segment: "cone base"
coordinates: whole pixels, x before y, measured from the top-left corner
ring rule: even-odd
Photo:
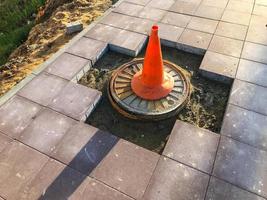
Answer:
[[[131,87],[134,93],[141,98],[145,99],[146,100],[157,100],[166,97],[172,90],[174,86],[174,82],[173,77],[168,74],[164,72],[164,80],[162,84],[157,86],[149,87],[143,84],[142,79],[142,71],[138,71],[134,76],[131,81]]]

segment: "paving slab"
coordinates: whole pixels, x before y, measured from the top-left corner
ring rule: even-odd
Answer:
[[[108,43],[109,43],[115,38],[113,37],[120,33],[122,29],[117,28],[110,26],[102,24],[98,24],[91,29],[85,34],[85,37],[87,37],[98,40]]]
[[[209,33],[214,33],[218,24],[218,21],[214,20],[206,19],[198,17],[193,17],[189,23],[187,27],[189,29],[191,29],[204,32]]]
[[[256,15],[267,17],[267,7],[263,5],[259,5],[256,4],[254,5],[253,14]]]
[[[161,22],[164,23],[180,27],[185,28],[191,19],[191,16],[175,13],[171,12],[167,12],[163,19],[162,18]]]
[[[94,109],[100,99],[102,94],[100,91],[86,87],[82,85],[70,82],[67,85],[56,98],[54,98],[49,106],[51,108],[63,114],[71,117],[77,120],[85,121],[86,119]]]
[[[181,28],[176,26],[160,23],[158,24],[159,28],[159,36],[161,40],[161,44],[167,46],[172,47],[176,47],[177,42],[181,35],[184,30],[184,28]]]
[[[159,162],[149,184],[144,196],[144,200],[163,200],[172,199],[187,200],[204,199],[205,194],[206,190],[208,184],[209,176],[205,174],[181,164],[167,158],[161,157]]]
[[[13,140],[9,137],[5,135],[0,132],[0,152],[2,152],[12,141]]]
[[[256,84],[267,87],[267,82],[266,78],[267,70],[267,65],[255,62],[242,59],[241,58],[238,68],[236,78]]]
[[[152,0],[125,0],[126,2],[130,2],[136,4],[142,5],[146,5],[148,3],[150,3],[148,2]]]
[[[242,49],[244,42],[242,41],[233,39],[220,36],[218,36],[214,35],[214,36],[212,39],[208,49],[215,52],[239,58],[241,54]]]
[[[228,2],[228,0],[203,0],[201,3],[201,5],[207,6],[211,6],[224,9],[226,6]]]
[[[56,199],[58,200],[69,199],[74,196],[78,193],[82,192],[86,186],[86,177],[78,172],[62,164],[57,161],[50,159],[35,177],[32,181],[24,185],[21,189],[16,195],[16,199],[25,200],[33,200],[38,199],[42,200],[49,199]]]
[[[190,2],[179,0],[177,1],[173,4],[169,10],[173,12],[185,14],[192,15],[195,13],[198,7],[200,2]]]
[[[216,20],[220,20],[223,14],[224,10],[223,8],[214,7],[212,6],[200,5],[194,15],[205,18]]]
[[[255,3],[255,4],[267,6],[267,1],[265,0],[256,0]]]
[[[107,186],[100,182],[89,177],[86,180],[87,185],[86,186],[80,193],[76,192],[70,199],[69,197],[70,200],[83,199],[83,200],[88,199],[88,197],[93,200],[132,200],[134,199],[112,188]]]
[[[165,10],[169,10],[169,9],[175,2],[175,0],[166,0],[162,1],[156,0],[151,0],[147,5],[148,7],[152,7]]]
[[[232,138],[239,141],[253,146],[265,150],[267,150],[267,117],[263,115],[229,104],[227,109],[225,115],[223,123],[221,130],[221,134]]]
[[[50,154],[55,148],[55,147],[62,138],[65,133],[75,124],[75,121],[70,118],[48,109],[44,109],[28,127],[24,130],[19,139],[19,140],[28,145],[46,154]]]
[[[53,151],[52,156],[58,160],[83,173],[84,174],[89,175],[92,171],[104,158],[111,150],[115,146],[119,139],[113,135],[103,132],[98,129],[83,123],[79,123],[71,128],[66,134],[57,146],[55,150]]]
[[[145,7],[137,4],[128,3],[126,2],[122,2],[119,6],[114,9],[113,12],[117,12],[123,14],[132,16],[136,16],[137,17],[141,11],[141,10]]]
[[[164,10],[162,10],[150,7],[144,7],[138,15],[138,17],[152,20],[158,22],[156,21],[160,21],[163,18],[166,13],[166,11]]]
[[[267,106],[266,108],[267,102],[267,88],[236,79],[235,79],[230,96],[229,103],[242,107],[249,110],[257,112],[262,114],[267,115]]]
[[[208,47],[211,40],[212,36],[211,34],[201,32],[188,29],[185,29],[178,41],[177,48],[185,51],[198,54],[203,55]]]
[[[25,86],[18,92],[18,96],[19,95],[28,99],[44,106],[47,106],[52,100],[56,95],[58,95],[61,90],[67,85],[68,81],[59,77],[50,74],[44,73],[42,73],[36,77]]]
[[[229,0],[229,1],[227,5],[226,10],[231,10],[240,12],[247,13],[251,14],[253,9],[253,3],[245,2],[234,0]]]
[[[242,189],[230,184],[223,181],[212,176],[210,182],[206,197],[206,200],[251,200],[263,200],[265,199],[254,194]]]
[[[33,119],[41,109],[41,106],[30,101],[22,97],[16,96],[15,96],[7,102],[2,106],[0,108],[0,131],[9,136],[10,137],[15,138],[19,136],[26,127],[30,124]]]
[[[159,155],[142,148],[121,139],[116,145],[100,164],[94,170],[91,175],[98,180],[136,199],[140,199],[143,195],[158,161]]]
[[[267,64],[267,59],[266,55],[267,53],[267,46],[257,44],[248,42],[245,42],[242,53],[241,57],[245,59],[250,60]],[[254,53],[251,53],[252,52]]]
[[[235,76],[239,60],[238,58],[233,57],[213,52],[209,51],[207,51],[202,61],[200,68],[201,73],[205,76],[212,79],[218,80],[224,82],[229,82],[229,79],[235,78]]]
[[[109,44],[110,49],[117,52],[128,55],[134,57],[138,55],[138,54],[142,49],[146,42],[147,38],[147,36],[142,34],[137,33],[128,31],[126,30],[121,30],[117,35],[113,37],[113,39]]]
[[[107,43],[100,41],[84,37],[83,37],[80,39],[74,44],[69,48],[65,51],[68,53],[70,53],[74,55],[79,56],[83,58],[91,60],[92,64],[94,64],[104,53],[107,49]]]
[[[221,19],[222,21],[238,24],[245,25],[249,25],[249,23],[251,15],[248,13],[239,12],[230,10],[225,10],[223,15]]]
[[[0,155],[0,195],[6,199],[16,199],[15,196],[23,186],[33,179],[45,164],[48,160],[48,157],[20,143],[13,141],[8,147],[4,149]]]
[[[60,77],[68,80],[72,80],[82,69],[86,67],[89,68],[91,67],[91,62],[87,60],[70,54],[64,53],[61,55],[52,63],[45,69],[46,72]]]
[[[219,140],[219,135],[211,132],[204,129],[199,128],[193,125],[177,120],[173,128],[167,144],[164,150],[163,155],[180,162],[207,173],[211,173],[216,153]]]
[[[222,136],[221,138],[219,147],[215,163],[213,174],[217,177],[252,192],[264,197],[267,197],[267,186],[266,188],[267,180],[267,172],[266,168],[267,164],[267,152],[260,150],[248,145],[236,141],[226,137]]]
[[[224,22],[219,22],[218,26],[216,30],[215,35],[217,35],[232,38],[234,39],[245,40],[246,35],[247,31],[247,26],[235,24]]]
[[[267,17],[263,17],[257,16],[252,15],[252,17],[249,29],[247,34],[246,41],[248,41],[265,45],[267,45],[267,30],[266,23]]]

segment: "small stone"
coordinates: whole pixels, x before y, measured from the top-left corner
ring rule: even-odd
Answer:
[[[74,22],[67,24],[66,29],[66,34],[70,35],[71,34],[82,31],[83,29],[83,24],[79,21],[75,21],[77,22]]]
[[[207,93],[205,97],[205,104],[208,106],[212,106],[214,103],[214,95],[211,93]]]

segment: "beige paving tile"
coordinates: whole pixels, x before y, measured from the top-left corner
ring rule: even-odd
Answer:
[[[249,13],[245,13],[229,10],[225,10],[224,14],[223,15],[221,20],[224,21],[233,23],[238,24],[245,25],[249,25],[250,15]]]
[[[253,5],[253,3],[244,2],[235,0],[230,0],[228,3],[227,7],[225,8],[228,10],[232,10],[240,12],[248,13],[252,13]]]
[[[245,59],[259,62],[267,64],[267,46],[257,44],[248,42],[245,42],[245,44],[242,53],[241,57]]]
[[[214,36],[210,44],[209,49],[210,50],[215,52],[232,56],[236,57],[240,57],[243,45],[244,42],[242,41],[228,38],[214,35]]]
[[[255,3],[260,5],[264,5],[267,6],[267,0],[255,0]]]
[[[184,14],[192,14],[190,15],[194,14],[197,9],[199,5],[199,3],[185,1],[179,0],[170,8],[170,12],[171,11]]]
[[[203,51],[203,50],[205,51],[207,49],[212,37],[212,35],[210,34],[192,30],[186,29],[183,33],[178,41],[178,48],[187,51],[191,51],[190,48],[196,48]],[[201,52],[200,53],[201,55]]]
[[[248,32],[246,39],[248,41],[265,45],[267,45],[267,30],[266,23],[267,17],[255,16],[253,16],[251,20],[250,26]]]
[[[187,28],[200,31],[210,33],[214,33],[216,29],[218,22],[219,21],[207,19],[197,17],[193,17],[189,23],[187,27]]]
[[[156,0],[151,0],[147,5],[147,6],[161,9],[166,10],[168,10],[175,2],[175,0],[166,0],[162,1]]]
[[[201,5],[207,6],[211,6],[221,8],[223,8],[223,10],[226,6],[228,2],[228,0],[203,0],[201,3]]]
[[[176,26],[160,23],[158,24],[159,28],[159,36],[161,39],[161,43],[164,45],[172,47],[175,47],[178,40],[182,33],[184,29]]]
[[[267,6],[259,5],[255,4],[253,11],[253,14],[261,16],[263,16],[267,17]]]
[[[166,11],[154,8],[148,7],[144,7],[139,14],[139,17],[142,18],[148,19],[156,21],[160,21],[164,16],[166,13]]]
[[[141,11],[143,8],[143,6],[135,4],[124,2],[122,2],[119,6],[114,9],[114,12],[116,12],[132,16],[138,16]]]
[[[130,2],[136,4],[143,5],[147,5],[145,4],[149,3],[150,0],[125,0],[126,2]]]
[[[181,14],[170,12],[169,11],[161,21],[163,23],[169,24],[181,27],[186,27],[189,22],[191,18],[191,16]]]
[[[234,78],[236,73],[237,68],[239,59],[237,58],[232,57],[209,51],[207,51],[201,64],[200,69],[201,70],[217,74],[231,78]]]
[[[246,35],[247,30],[247,26],[235,24],[224,22],[219,22],[219,23],[215,32],[216,36],[217,35],[223,36],[235,39],[244,40]]]
[[[210,6],[200,5],[195,14],[197,16],[207,18],[209,19],[220,20],[222,16],[224,10],[223,8],[219,8]]]

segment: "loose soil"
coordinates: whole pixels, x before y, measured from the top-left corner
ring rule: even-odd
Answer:
[[[171,61],[184,69],[185,73],[189,78],[191,82],[192,91],[187,105],[182,109],[178,115],[169,119],[163,120],[156,122],[146,122],[133,120],[126,118],[113,109],[107,97],[106,89],[107,83],[112,73],[112,71],[121,65],[133,59],[133,58],[113,52],[108,52],[103,58],[99,60],[91,70],[80,80],[80,84],[99,90],[103,92],[103,97],[96,109],[89,117],[86,122],[94,126],[112,133],[120,137],[153,151],[160,153],[163,149],[174,124],[177,119],[190,123],[196,126],[210,130],[216,133],[219,133],[227,102],[230,89],[231,86],[208,80],[204,78],[198,73],[198,69],[203,58],[204,57],[191,54],[165,47],[162,48],[164,59]],[[144,57],[144,52],[143,51],[138,57]]]

